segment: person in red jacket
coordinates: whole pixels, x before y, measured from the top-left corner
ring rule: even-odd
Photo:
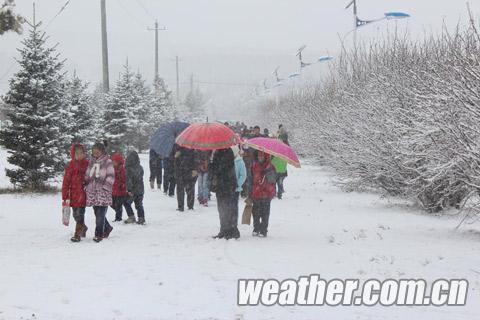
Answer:
[[[123,207],[124,207],[128,197],[126,182],[126,174],[125,161],[121,153],[115,153],[110,157],[113,163],[115,174],[115,180],[113,184],[112,191],[112,207],[115,211],[115,221],[122,221]]]
[[[62,194],[63,206],[69,206],[72,208],[74,220],[76,221],[75,233],[71,240],[73,242],[79,242],[81,238],[86,236],[87,227],[85,224],[85,220],[86,194],[84,189],[85,181],[85,173],[89,163],[86,157],[86,151],[84,146],[80,144],[74,144],[71,148],[71,160],[65,169],[62,187]]]
[[[260,236],[265,237],[267,236],[270,212],[270,204],[276,193],[276,188],[275,184],[276,180],[276,173],[274,167],[270,161],[270,155],[260,151],[255,151],[255,158],[251,166],[252,180],[251,192],[250,197],[253,201],[252,216],[253,214],[254,225],[253,236]]]

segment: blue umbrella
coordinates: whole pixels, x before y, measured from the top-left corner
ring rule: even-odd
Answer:
[[[157,130],[153,135],[150,142],[150,148],[154,150],[161,158],[165,158],[169,157],[173,149],[175,142],[176,137],[184,130],[190,125],[184,122],[174,121],[165,124],[161,126]]]
[[[296,77],[300,76],[300,73],[295,73],[291,74],[287,77],[291,79]]]
[[[410,17],[410,15],[406,13],[400,12],[387,12],[389,13],[385,13],[385,18],[390,19],[401,19]]]
[[[325,62],[330,61],[334,59],[334,57],[330,56],[321,56],[318,60],[318,62]]]

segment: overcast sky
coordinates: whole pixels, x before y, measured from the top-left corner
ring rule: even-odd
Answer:
[[[111,76],[112,82],[118,78],[118,73],[128,57],[129,63],[135,70],[140,70],[150,80],[153,75],[154,33],[147,30],[147,26],[153,27],[155,17],[168,30],[160,32],[160,73],[174,90],[175,67],[174,58],[178,54],[182,60],[180,66],[182,82],[187,82],[190,74],[195,74],[195,79],[206,82],[237,83],[255,84],[268,77],[277,65],[281,65],[280,73],[285,76],[294,71],[297,64],[294,54],[297,48],[304,44],[308,45],[305,54],[307,61],[328,53],[335,56],[341,46],[337,34],[345,35],[353,26],[352,11],[343,9],[348,0],[107,0],[108,30]],[[58,50],[67,61],[66,66],[68,71],[75,69],[81,77],[93,83],[99,83],[101,77],[100,0],[71,0],[65,11],[52,21],[54,17],[67,0],[36,0],[37,20],[42,20],[50,39],[50,44],[59,43]],[[451,26],[466,15],[466,2],[461,0],[358,0],[360,18],[369,19],[379,18],[387,11],[402,11],[413,15],[410,19],[399,21],[398,26],[409,30],[413,37],[422,35],[426,30],[440,31],[443,19]],[[0,93],[6,92],[8,79],[16,69],[13,58],[23,36],[9,34],[0,37]],[[360,37],[368,38],[396,25],[391,21],[384,21],[359,30]],[[31,19],[33,0],[16,0],[18,12]],[[236,86],[214,85],[205,83],[200,87],[207,91],[217,90],[227,92]],[[469,0],[476,17],[480,17],[480,0]],[[318,68],[313,72],[322,72]],[[188,88],[182,85],[184,91]]]

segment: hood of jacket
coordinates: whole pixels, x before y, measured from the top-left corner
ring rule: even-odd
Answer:
[[[140,161],[138,153],[135,151],[131,151],[127,156],[125,163],[127,167],[132,167],[140,165]]]
[[[85,146],[79,143],[76,143],[72,144],[70,151],[71,159],[74,160],[75,160],[75,149],[79,147],[83,149],[83,150],[86,155],[86,151]]]
[[[122,155],[123,154],[116,152],[118,153],[114,153],[111,157],[111,160],[120,163],[118,164],[123,165],[125,164],[125,160]]]

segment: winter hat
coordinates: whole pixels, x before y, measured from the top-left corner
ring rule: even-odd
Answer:
[[[117,153],[115,153],[111,156],[111,160],[117,162],[121,164],[124,164],[124,159],[121,153],[115,152]]]

